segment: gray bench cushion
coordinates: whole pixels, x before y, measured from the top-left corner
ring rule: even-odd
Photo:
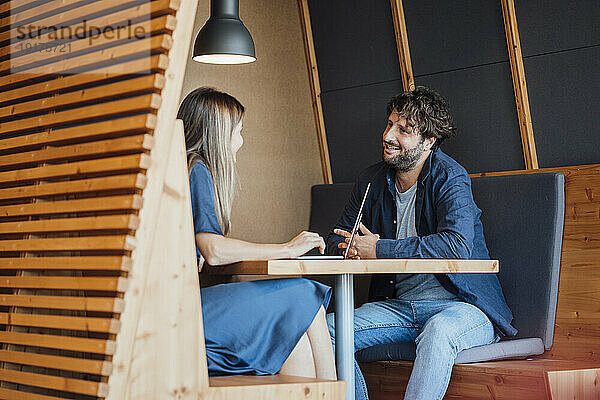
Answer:
[[[540,338],[528,338],[524,339],[505,340],[500,342],[487,345],[474,347],[460,352],[455,359],[455,364],[470,363],[488,361],[494,361],[506,359],[512,359],[527,358],[534,355],[538,355],[544,352],[544,344]],[[362,362],[366,362],[390,360],[414,360],[416,348],[414,343],[393,343],[373,346],[369,348],[357,352],[356,357],[357,361]]]

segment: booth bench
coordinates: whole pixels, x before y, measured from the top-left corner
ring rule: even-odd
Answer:
[[[472,185],[475,202],[483,210],[482,218],[486,240],[492,258],[500,260],[499,278],[507,301],[514,315],[513,325],[520,331],[515,338],[506,338],[497,343],[466,350],[458,354],[446,398],[467,399],[527,399],[600,398],[600,362],[593,360],[560,359],[548,357],[556,334],[555,327],[565,207],[564,175],[559,173],[536,173],[473,178]],[[364,374],[371,399],[401,398],[408,382],[415,354],[415,343],[395,343],[376,346],[359,351],[356,355]],[[325,235],[330,231],[340,214],[352,188],[352,184],[314,185],[312,192],[310,229]],[[365,287],[358,287],[358,304],[366,300]]]

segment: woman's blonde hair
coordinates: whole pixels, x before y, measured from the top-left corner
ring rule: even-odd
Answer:
[[[200,87],[187,95],[180,106],[177,117],[183,120],[184,126],[188,166],[188,172],[200,160],[208,167],[214,183],[216,213],[222,230],[225,235],[229,233],[232,204],[235,190],[235,179],[234,156],[231,146],[231,139],[233,131],[241,121],[245,110],[242,104],[231,95],[206,87]]]

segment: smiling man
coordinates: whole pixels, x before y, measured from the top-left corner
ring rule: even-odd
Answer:
[[[350,244],[349,255],[356,258],[433,258],[489,259],[480,219],[481,211],[474,203],[469,176],[463,167],[439,149],[440,144],[456,132],[446,101],[432,90],[422,86],[391,99],[387,107],[387,125],[382,137],[383,161],[368,168],[360,174],[340,220],[328,237],[327,249],[342,251]],[[416,357],[404,399],[441,399],[446,391],[456,355],[465,349],[494,342],[501,336],[514,336],[517,330],[511,326],[512,314],[506,303],[497,277],[492,274],[400,274],[383,276],[377,274],[372,278],[369,301],[354,312],[355,351],[379,344],[399,342],[416,342]],[[364,206],[361,234],[349,244],[349,235],[368,182],[373,185]],[[356,399],[368,399],[367,387],[356,362]],[[328,317],[329,330],[334,341],[334,319],[332,313]]]

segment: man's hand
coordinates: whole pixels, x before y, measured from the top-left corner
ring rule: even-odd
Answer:
[[[348,252],[348,257],[358,259],[370,259],[376,258],[376,244],[380,237],[378,234],[373,234],[360,222],[359,229],[363,234],[363,236],[355,235],[352,243]],[[349,244],[351,233],[340,229],[335,229],[334,232],[339,235],[345,237],[345,241],[338,244],[338,248],[345,249],[349,246]]]

